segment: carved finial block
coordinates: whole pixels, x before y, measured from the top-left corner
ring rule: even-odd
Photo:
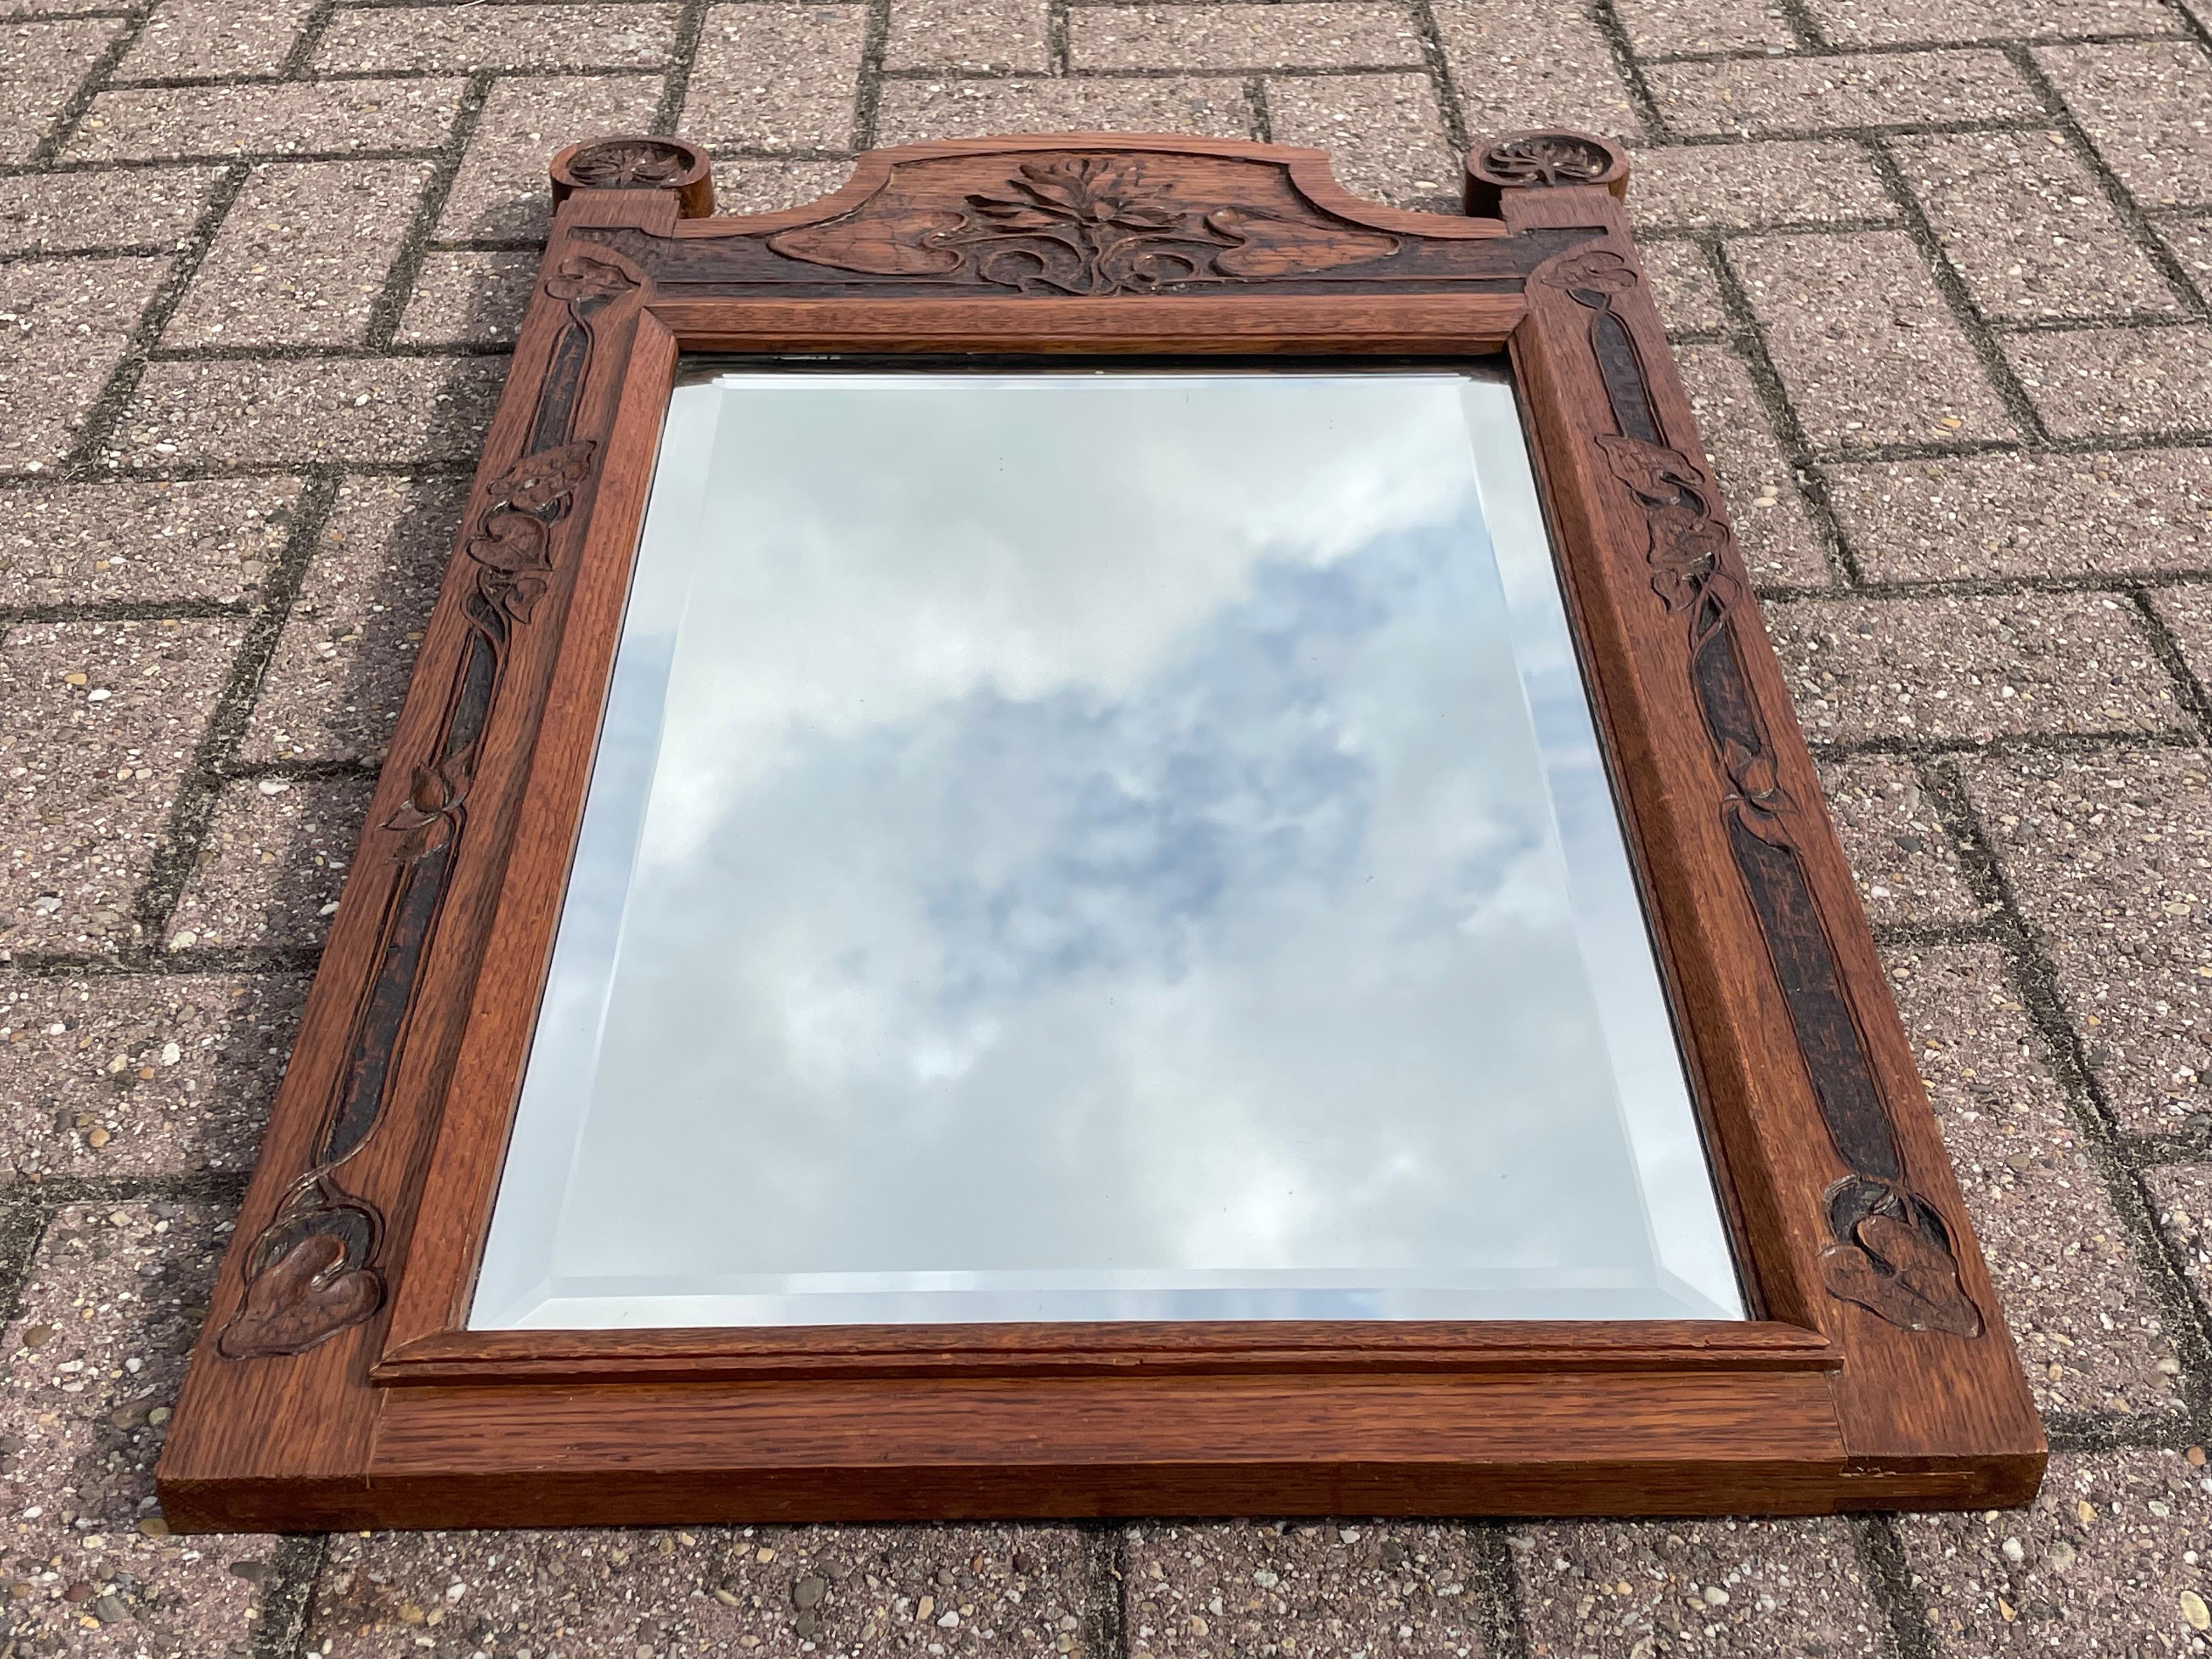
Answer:
[[[684,139],[646,135],[617,135],[586,141],[564,148],[553,157],[549,166],[554,204],[557,206],[579,189],[671,190],[678,194],[680,217],[706,217],[714,212],[714,202],[710,157],[703,149]]]
[[[1625,198],[1631,168],[1626,153],[1618,146],[1595,136],[1564,130],[1539,130],[1507,134],[1468,155],[1464,200],[1468,214],[1492,216],[1498,214],[1500,193],[1504,190],[1570,186],[1602,186],[1618,199]]]

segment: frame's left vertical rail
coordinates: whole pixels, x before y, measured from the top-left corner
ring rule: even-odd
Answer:
[[[397,1264],[409,1249],[422,1159],[432,1140],[505,872],[537,732],[608,449],[607,434],[648,284],[641,270],[574,233],[584,225],[619,225],[664,235],[673,229],[680,198],[669,189],[589,188],[562,202],[445,579],[230,1249],[221,1269],[158,1472],[163,1510],[177,1525],[299,1525],[305,1512],[335,1528],[370,1524],[365,1498],[378,1401],[368,1376],[384,1339]]]

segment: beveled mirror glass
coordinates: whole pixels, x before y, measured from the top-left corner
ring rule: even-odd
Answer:
[[[471,1322],[486,1329],[1084,1320],[1741,1318],[1743,1310],[1569,634],[1509,378],[1486,372],[846,372],[702,364],[672,397],[585,817]]]

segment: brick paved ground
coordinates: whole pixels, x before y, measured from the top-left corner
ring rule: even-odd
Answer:
[[[0,24],[0,1655],[767,1656],[794,1653],[1534,1656],[2185,1655],[2212,1647],[2212,7],[2203,0],[1343,0],[1131,6],[1030,0],[335,5],[325,0],[37,0]],[[542,159],[567,138],[647,125],[713,144],[726,206],[762,210],[823,192],[869,143],[1040,127],[1176,129],[1328,145],[1354,186],[1401,204],[1445,205],[1468,137],[1559,124],[1623,136],[1638,152],[1632,200],[1903,1003],[2060,1455],[2032,1513],[1765,1524],[1133,1526],[187,1540],[164,1534],[149,1466],[437,574],[544,218]]]

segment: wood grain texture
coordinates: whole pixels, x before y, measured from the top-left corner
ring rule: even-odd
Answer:
[[[1793,1511],[2021,1502],[2041,1471],[2040,1433],[1620,213],[1619,152],[1574,134],[1521,135],[1477,161],[1499,217],[1441,218],[1358,202],[1333,183],[1319,153],[1223,142],[1088,134],[914,146],[861,157],[848,185],[811,206],[754,218],[685,219],[696,170],[678,156],[609,149],[569,180],[465,521],[160,1472],[173,1526],[257,1528],[1127,1514]],[[1754,1320],[1739,1323],[1001,1326],[677,1332],[469,1333],[467,1309],[562,896],[669,388],[684,351],[1463,357],[1510,353],[1573,624]]]

